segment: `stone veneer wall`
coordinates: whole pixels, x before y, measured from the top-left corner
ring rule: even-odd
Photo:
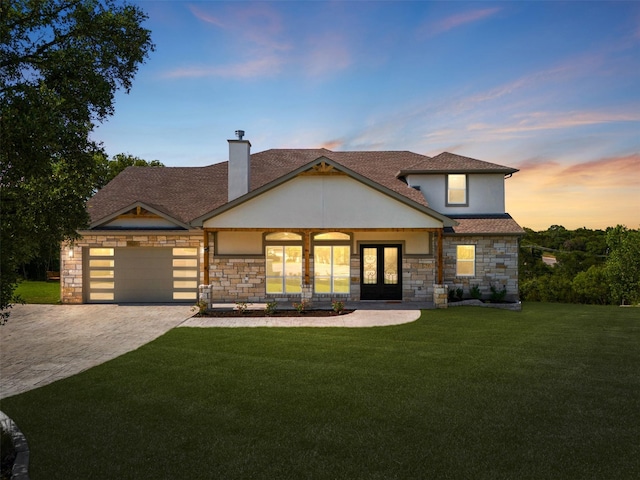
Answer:
[[[412,256],[404,256],[402,261],[403,275],[403,300],[408,301],[433,302],[434,284],[436,280],[436,260],[431,256],[420,257]]]
[[[312,302],[327,302],[337,299],[356,301],[360,299],[360,256],[352,256],[350,264],[351,274],[350,294],[318,294],[313,292],[310,287],[303,285],[303,294],[291,295],[282,294],[266,295],[266,267],[264,257],[233,257],[215,256],[210,252],[214,251],[211,238],[209,244],[209,285],[200,286],[200,298],[208,303],[226,303],[239,301],[254,302],[275,301],[281,303],[293,303],[310,297]],[[432,301],[435,278],[435,259],[431,256],[419,257],[412,256],[403,258],[403,301]],[[313,258],[310,258],[311,278],[313,280]]]
[[[67,304],[78,304],[83,303],[83,248],[98,247],[105,247],[109,248],[122,247],[202,247],[202,233],[192,234],[171,234],[167,233],[149,234],[112,232],[106,233],[88,234],[70,244],[64,243],[61,246],[60,264],[61,268],[61,302]],[[204,274],[204,256],[200,252],[199,257],[200,270],[199,274],[201,282]],[[74,252],[70,258],[69,254],[70,251]]]
[[[506,301],[515,301],[519,300],[518,270],[519,236],[445,236],[443,249],[444,263],[444,281],[449,286],[449,290],[460,288],[464,289],[464,297],[469,299],[471,286],[478,285],[484,298],[488,298],[491,293],[490,289],[492,285],[501,291],[504,286],[507,290]],[[456,277],[456,245],[476,245],[476,274],[472,277]]]

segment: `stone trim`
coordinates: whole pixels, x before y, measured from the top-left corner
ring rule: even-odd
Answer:
[[[11,436],[13,445],[16,452],[16,457],[12,469],[11,480],[29,480],[29,475],[28,471],[30,452],[26,438],[11,418],[7,416],[4,412],[0,411],[0,422],[4,431],[8,432]]]

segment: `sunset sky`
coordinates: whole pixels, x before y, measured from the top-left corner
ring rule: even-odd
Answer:
[[[630,228],[640,228],[640,2],[429,2],[425,1],[193,2],[152,0],[134,2],[150,15],[147,24],[157,49],[139,71],[130,94],[118,94],[115,115],[97,129],[93,138],[102,142],[108,154],[127,153],[170,166],[201,166],[227,160],[228,144],[236,129],[244,129],[254,152],[275,148],[328,148],[334,150],[408,150],[431,156],[446,151],[521,169],[507,181],[507,210],[521,225],[541,231],[555,224],[571,228],[603,228],[623,223]]]

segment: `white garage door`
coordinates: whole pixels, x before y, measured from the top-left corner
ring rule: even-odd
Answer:
[[[129,247],[125,248],[88,248],[85,281],[86,301],[92,303],[145,303],[196,302],[198,292],[198,251],[197,247],[179,248],[152,248]]]

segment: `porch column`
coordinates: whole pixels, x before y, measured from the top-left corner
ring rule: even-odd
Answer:
[[[438,263],[437,282],[441,286],[443,283],[443,271],[444,267],[443,262],[443,230],[441,227],[437,232],[437,261]]]
[[[303,244],[304,266],[304,285],[310,285],[310,231],[306,230],[303,233]]]
[[[204,252],[203,256],[204,262],[204,285],[209,285],[210,281],[209,270],[209,232],[205,229],[203,233],[204,238],[203,239],[203,246]]]

